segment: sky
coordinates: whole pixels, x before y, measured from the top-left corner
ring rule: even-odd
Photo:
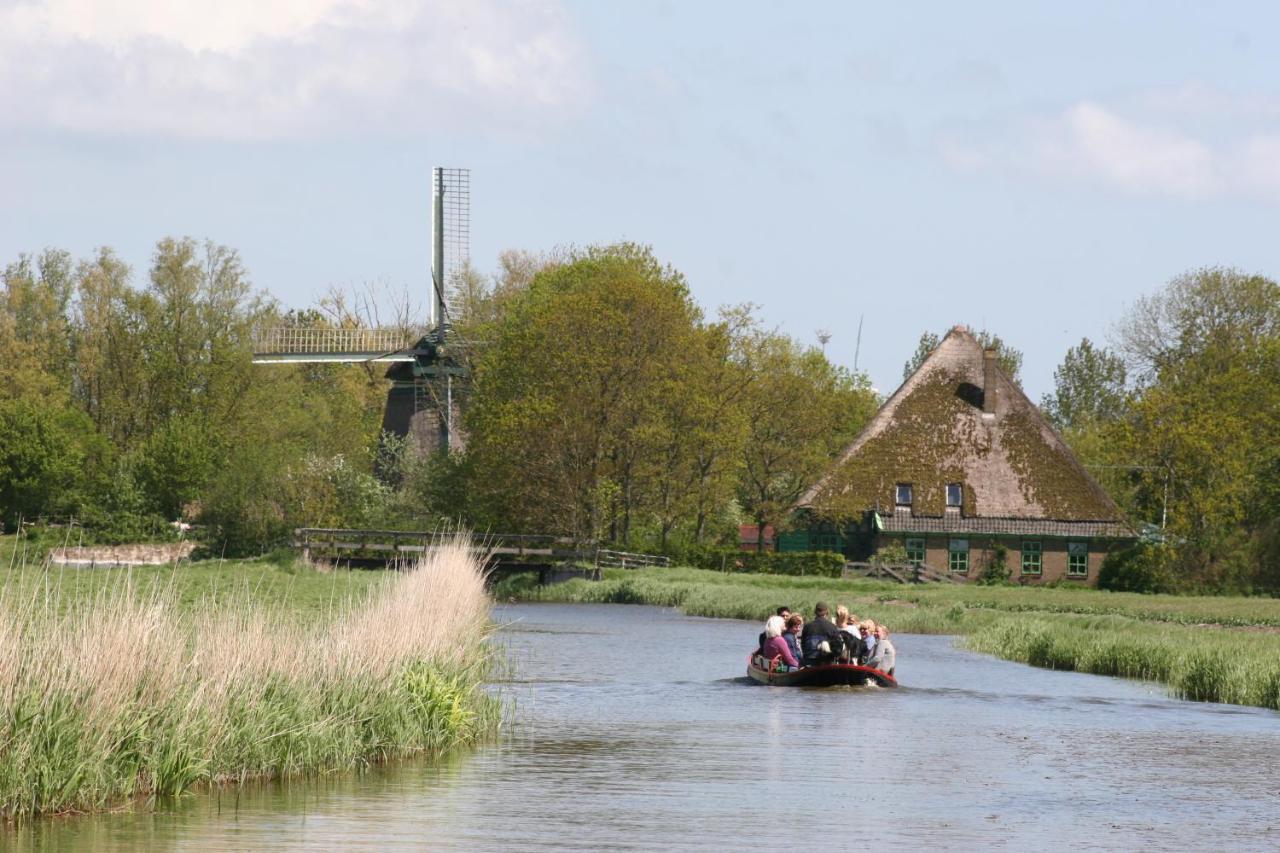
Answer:
[[[681,272],[708,315],[724,304],[755,303],[764,322],[811,344],[824,328],[832,361],[867,371],[878,390],[892,392],[923,330],[942,333],[957,323],[991,331],[1024,352],[1023,383],[1033,400],[1052,389],[1054,367],[1083,336],[1102,342],[1130,304],[1186,271],[1217,264],[1280,277],[1280,6],[1268,3],[852,3],[426,0],[0,0],[0,263],[52,246],[86,257],[98,246],[114,247],[144,282],[155,242],[168,235],[210,239],[240,251],[254,284],[290,307],[308,307],[333,287],[429,298],[431,167],[471,168],[473,263],[491,273],[499,251],[636,240]]]

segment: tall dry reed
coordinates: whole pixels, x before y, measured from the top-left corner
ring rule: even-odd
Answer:
[[[35,814],[109,808],[141,796],[174,795],[200,783],[272,777],[322,769],[355,767],[398,756],[443,750],[475,739],[497,724],[496,704],[480,689],[487,655],[484,641],[490,605],[478,560],[462,541],[439,547],[359,604],[342,603],[326,621],[307,620],[283,607],[267,608],[256,604],[250,591],[182,609],[172,588],[140,595],[129,582],[106,585],[90,598],[64,603],[38,591],[24,599],[0,595],[0,811],[9,820]]]

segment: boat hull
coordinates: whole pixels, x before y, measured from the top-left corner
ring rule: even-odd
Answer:
[[[829,687],[834,686],[864,686],[871,684],[883,687],[897,687],[897,681],[892,675],[871,667],[849,664],[829,664],[782,672],[759,666],[755,654],[748,657],[748,676],[759,683],[775,686]]]

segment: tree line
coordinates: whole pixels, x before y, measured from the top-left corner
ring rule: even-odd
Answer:
[[[763,326],[753,306],[726,307],[711,319],[696,305],[682,276],[640,246],[621,244],[543,256],[507,251],[492,278],[467,270],[455,284],[455,339],[463,342],[475,377],[466,418],[468,452],[422,459],[380,428],[387,387],[380,368],[369,365],[252,365],[254,333],[270,327],[356,326],[360,320],[340,296],[305,311],[288,311],[252,286],[237,252],[217,244],[168,239],[159,242],[142,282],[110,249],[78,262],[60,250],[22,257],[5,269],[0,297],[0,519],[11,526],[23,517],[78,518],[95,539],[125,540],[162,534],[176,518],[197,522],[211,550],[228,554],[256,553],[285,542],[295,526],[421,527],[460,522],[488,531],[549,533],[656,548],[730,540],[741,521],[781,525],[793,500],[874,411],[877,401],[867,379],[830,363],[820,351]]]
[[[627,243],[551,253],[504,252],[491,277],[467,268],[452,284],[452,324],[472,369],[466,452],[421,459],[380,429],[387,388],[382,369],[371,365],[252,365],[253,334],[268,327],[358,327],[362,318],[339,293],[306,310],[288,310],[254,286],[234,249],[187,239],[163,239],[140,277],[107,248],[78,261],[57,249],[19,258],[4,269],[0,301],[0,519],[10,527],[22,517],[76,517],[96,539],[121,540],[159,535],[177,518],[197,522],[209,549],[226,554],[258,553],[286,541],[293,526],[425,527],[460,522],[488,531],[548,533],[670,551],[707,543],[735,544],[739,523],[786,527],[791,504],[865,424],[880,402],[865,376],[831,363],[821,350],[767,327],[754,305],[724,306],[709,316],[693,300],[684,277],[644,247]],[[1274,281],[1228,269],[1204,269],[1178,277],[1125,312],[1106,347],[1085,338],[1067,352],[1040,406],[1151,543],[1140,556],[1146,587],[1240,589],[1280,587],[1280,289]],[[1017,381],[1022,353],[988,333],[1006,372]],[[903,370],[907,376],[939,341],[927,331]]]

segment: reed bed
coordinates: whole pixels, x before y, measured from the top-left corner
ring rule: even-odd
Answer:
[[[963,635],[967,648],[1035,666],[1161,682],[1180,698],[1280,709],[1280,631],[1228,627],[1231,613],[1268,627],[1274,600],[1190,599],[1185,610],[1165,595],[1154,601],[1131,601],[1139,596],[1117,597],[1118,612],[1081,612],[1078,608],[1098,607],[1099,598],[1109,594],[1092,591],[1044,589],[975,590],[967,587],[889,588],[876,582],[731,574],[685,569],[648,569],[608,572],[602,582],[575,581],[539,588],[528,579],[514,578],[497,587],[497,595],[525,600],[647,604],[676,607],[693,616],[758,620],[783,604],[810,614],[817,601],[846,604],[860,616],[884,622],[896,632]],[[1205,625],[1183,624],[1195,613]]]
[[[484,637],[490,603],[477,559],[461,544],[443,547],[360,599],[336,603],[328,619],[300,613],[282,605],[262,605],[250,591],[189,606],[179,604],[177,588],[151,585],[142,593],[130,582],[103,584],[95,594],[62,601],[38,584],[9,584],[0,598],[0,812],[9,822],[33,815],[101,810],[181,793],[199,785],[291,776],[313,771],[358,768],[397,757],[439,753],[481,738],[498,724],[500,708],[481,688],[489,658]]]

